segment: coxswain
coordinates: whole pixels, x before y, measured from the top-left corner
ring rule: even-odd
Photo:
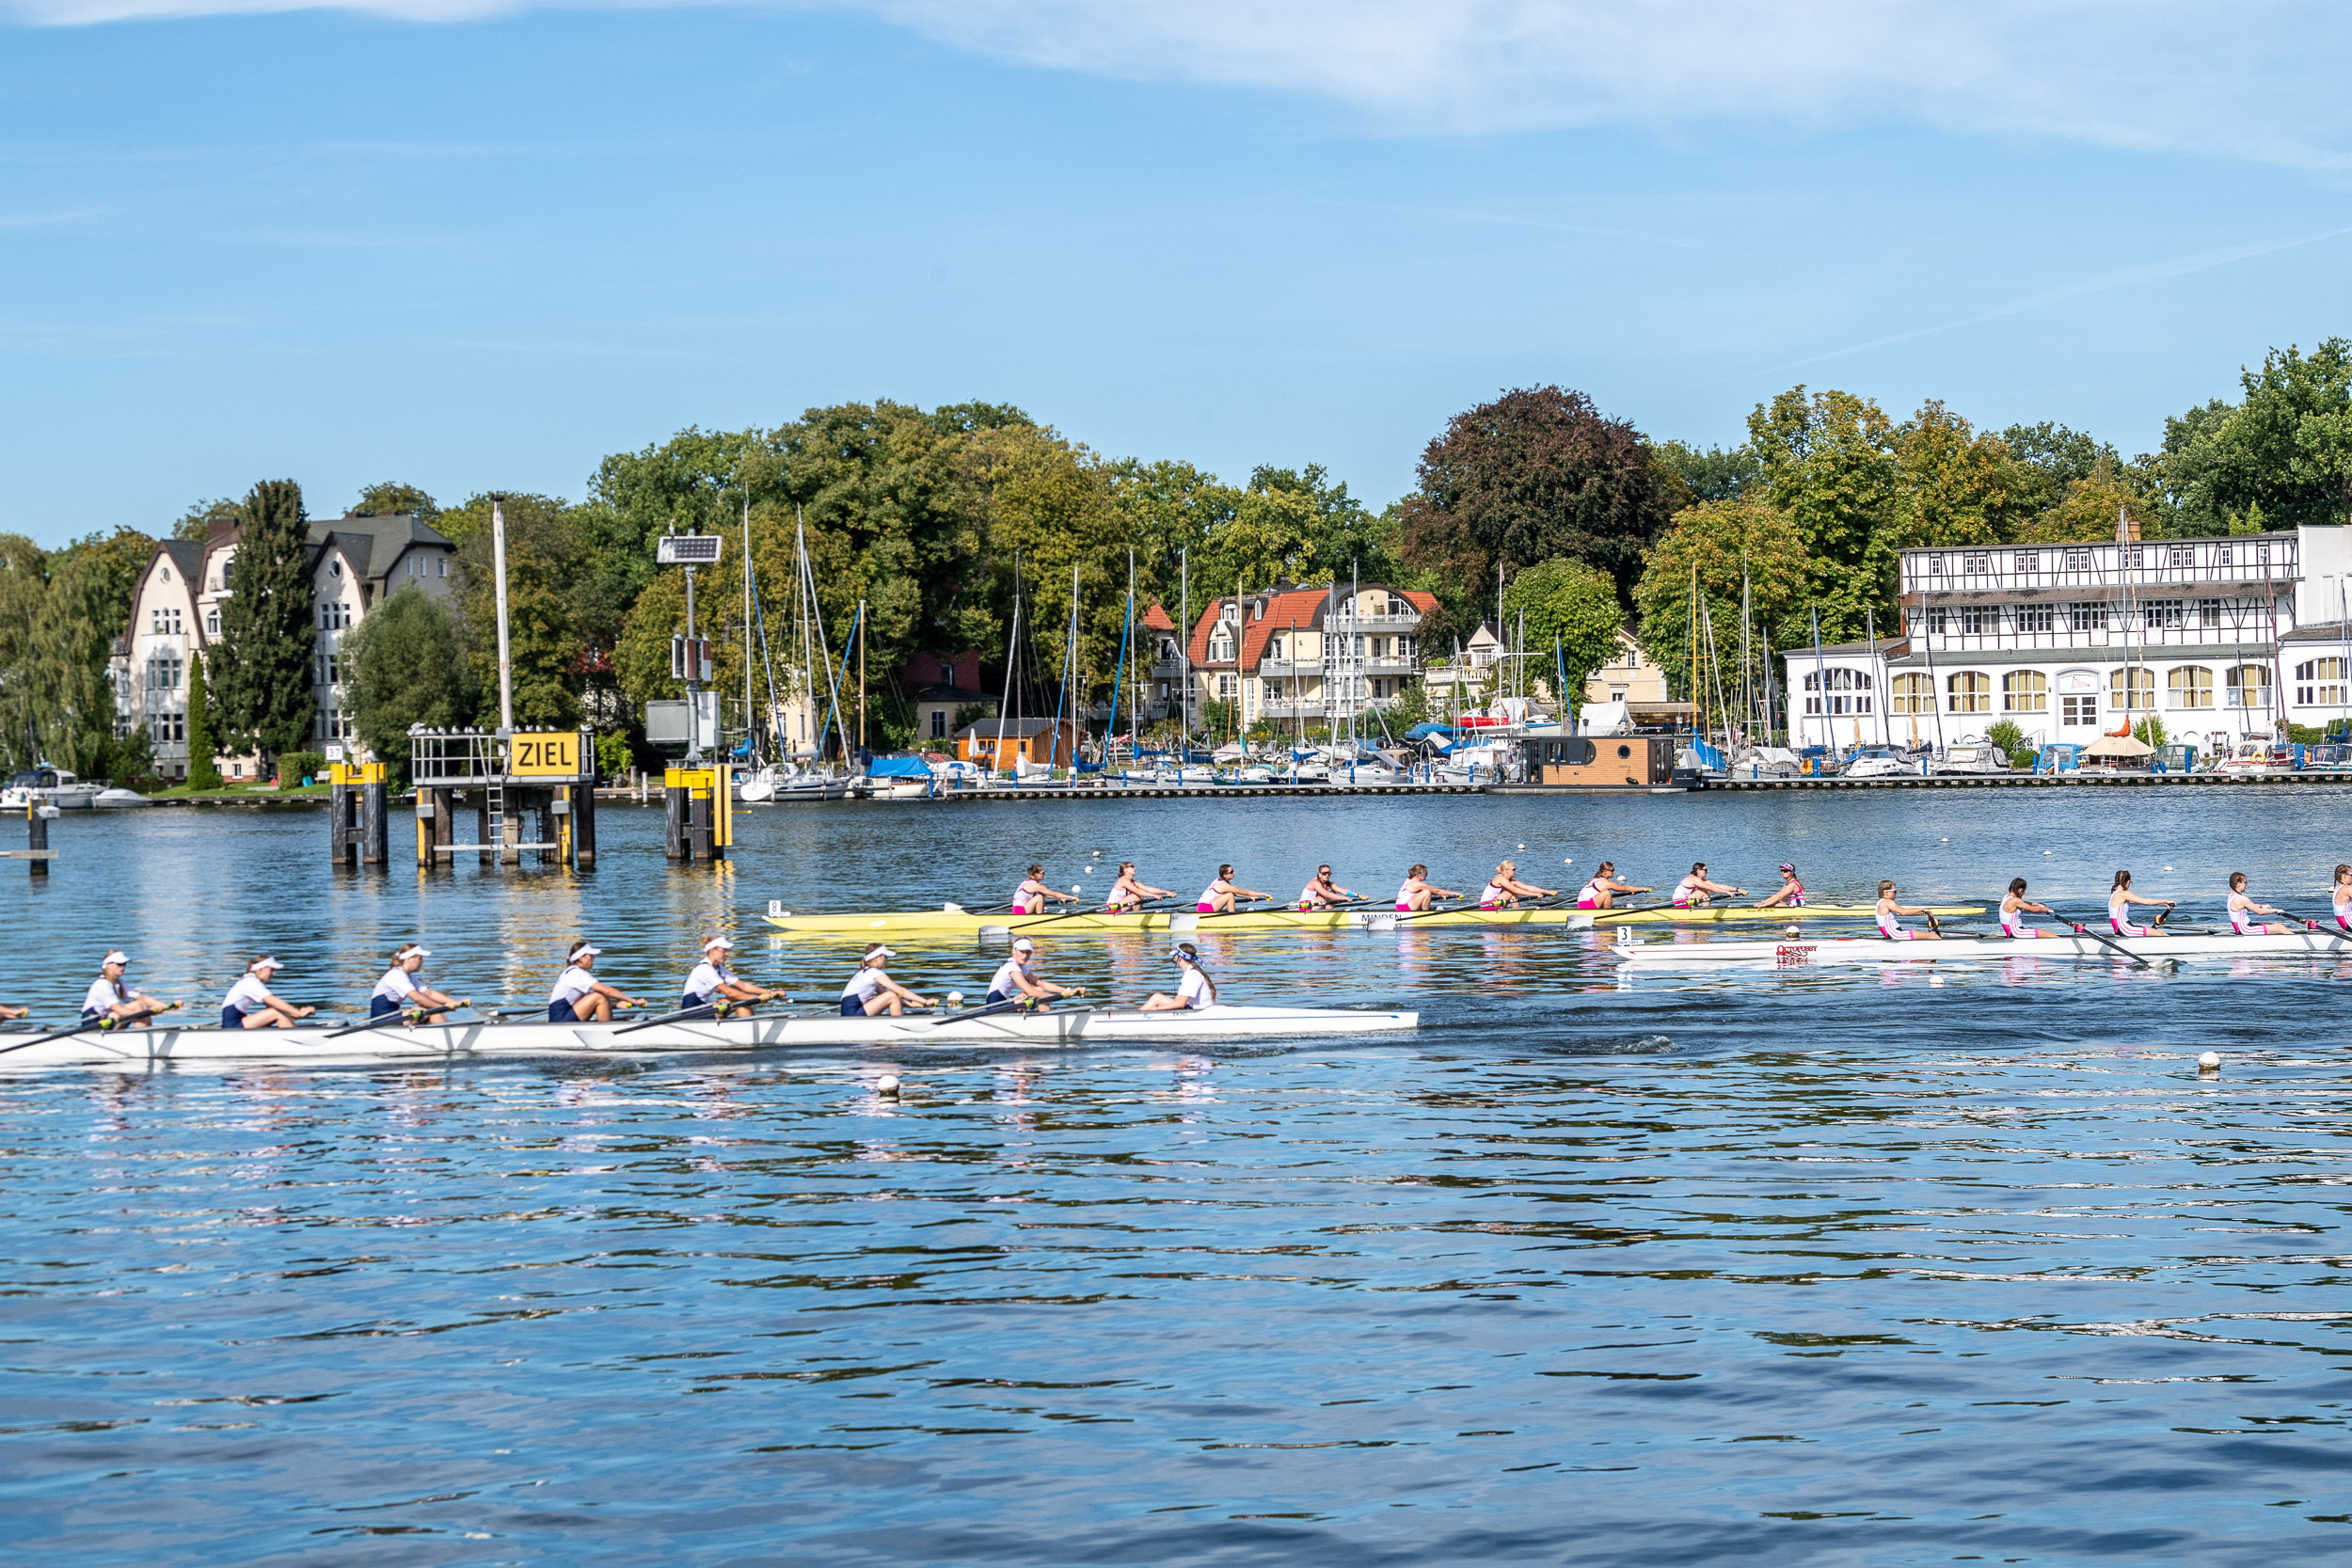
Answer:
[[[725,963],[734,944],[723,936],[715,936],[704,944],[701,958],[690,972],[682,994],[681,1010],[697,1010],[707,1007],[721,1017],[749,1013],[756,1003],[775,999],[791,1000],[783,990],[765,988],[739,979]]]
[[[1501,863],[1481,895],[1478,908],[1490,911],[1507,909],[1522,899],[1556,896],[1557,890],[1543,888],[1518,879],[1516,875],[1516,862],[1507,860]]]
[[[901,1016],[906,1007],[930,1008],[934,1003],[900,986],[887,975],[882,965],[897,954],[885,945],[877,944],[867,950],[858,970],[843,989],[839,1000],[839,1015],[845,1017]]]
[[[2012,879],[2000,908],[2000,924],[2005,936],[2014,939],[2029,939],[2057,936],[2063,933],[2040,929],[2025,924],[2023,916],[2028,913],[2050,915],[2056,912],[2046,905],[2026,898],[2027,880],[2020,877]]]
[[[2108,901],[2111,930],[2116,934],[2130,937],[2141,937],[2158,934],[2156,927],[2162,926],[2175,906],[2173,902],[2144,897],[2131,892],[2132,875],[2127,869],[2115,872]],[[2146,927],[2134,925],[2127,916],[2131,905],[2159,908],[2166,911]]]
[[[413,943],[402,947],[393,958],[389,968],[374,986],[370,998],[370,1018],[374,1019],[405,1009],[413,1014],[411,1022],[420,1022],[429,1012],[438,1014],[469,1005],[469,999],[457,1000],[416,979],[430,951]]]
[[[1680,879],[1672,895],[1673,907],[1679,909],[1704,908],[1711,897],[1743,895],[1748,891],[1743,888],[1713,882],[1707,876],[1707,863],[1694,863],[1690,874]]]
[[[1112,913],[1132,912],[1146,902],[1175,897],[1173,890],[1155,887],[1141,881],[1136,875],[1134,862],[1121,862],[1119,867],[1118,878],[1106,899],[1105,911]]]
[[[1075,902],[1075,895],[1061,893],[1046,885],[1042,879],[1044,868],[1041,864],[1033,863],[1027,867],[1025,878],[1015,891],[1011,903],[1011,912],[1018,914],[1041,914],[1046,912],[1049,901]]]
[[[102,961],[102,978],[93,982],[86,995],[81,1013],[82,1023],[105,1028],[118,1027],[180,1005],[161,1003],[129,987],[124,980],[129,959],[122,950],[109,951]],[[24,1017],[21,1009],[13,1014],[1,1016]]]
[[[1792,863],[1782,863],[1777,868],[1783,879],[1781,887],[1772,895],[1757,903],[1756,908],[1799,908],[1804,904],[1805,892]]]
[[[593,973],[595,960],[601,951],[583,939],[573,943],[567,956],[567,964],[552,990],[548,1006],[548,1018],[550,1022],[610,1022],[615,1008],[642,1006],[642,1001],[600,981]]]
[[[1359,895],[1335,883],[1332,867],[1328,863],[1319,865],[1314,876],[1301,890],[1297,905],[1299,911],[1308,912],[1337,908],[1343,901],[1356,901]]]
[[[1459,893],[1436,886],[1427,879],[1427,866],[1418,863],[1410,867],[1397,894],[1393,909],[1400,912],[1420,912],[1428,911],[1436,900],[1454,900],[1462,896]]]
[[[995,972],[983,1001],[988,1005],[1013,1003],[1044,1010],[1053,1000],[1085,994],[1083,987],[1066,987],[1038,979],[1034,973],[1036,946],[1027,937],[1014,941],[1009,958]]]
[[[1579,891],[1577,909],[1587,911],[1613,909],[1614,895],[1650,893],[1654,888],[1628,883],[1615,879],[1613,862],[1604,861],[1599,865],[1595,876]]]
[[[1890,941],[1941,940],[1940,932],[1921,932],[1900,927],[1899,916],[1926,916],[1931,912],[1925,908],[1901,905],[1896,897],[1897,883],[1890,879],[1883,879],[1879,883],[1876,911],[1876,923],[1882,937]]]
[[[1238,899],[1263,900],[1271,895],[1264,893],[1241,887],[1232,881],[1234,867],[1229,863],[1220,865],[1216,877],[1201,894],[1197,904],[1197,912],[1203,914],[1233,912]]]
[[[1154,1011],[1204,1009],[1216,1004],[1216,992],[1212,978],[1200,965],[1196,944],[1181,942],[1171,950],[1170,958],[1179,967],[1182,976],[1173,995],[1155,992],[1150,995],[1142,1006],[1143,1010]]]
[[[222,1005],[221,1024],[224,1029],[291,1028],[316,1011],[313,1006],[294,1005],[273,995],[268,989],[269,979],[281,966],[272,956],[254,959],[244,975],[228,991]]]
[[[2291,927],[2281,924],[2264,922],[2251,917],[2262,915],[2277,915],[2286,912],[2281,910],[2254,901],[2246,892],[2249,879],[2245,872],[2232,872],[2228,879],[2229,892],[2228,907],[2233,933],[2243,936],[2291,934]]]

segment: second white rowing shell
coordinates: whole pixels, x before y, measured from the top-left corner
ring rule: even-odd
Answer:
[[[2352,957],[2352,936],[2308,931],[2278,935],[2252,936],[2187,934],[2100,940],[2074,934],[2045,938],[1950,938],[1941,941],[1891,941],[1880,938],[1756,941],[1702,941],[1616,944],[1614,956],[1630,964],[1645,967],[1709,967],[1728,964],[1800,968],[1840,963],[1985,962],[2028,958],[2123,960],[2126,956],[2155,960],[2195,958],[2302,958]]]
[[[1221,1005],[1195,1010],[1152,1012],[1131,1007],[1081,1007],[1047,1012],[1011,1012],[935,1022],[924,1015],[867,1019],[779,1016],[689,1021],[656,1025],[458,1022],[382,1028],[333,1037],[322,1028],[232,1030],[199,1026],[109,1032],[92,1030],[11,1051],[0,1034],[0,1070],[64,1067],[150,1068],[172,1063],[269,1064],[349,1063],[427,1064],[490,1056],[628,1054],[635,1052],[724,1051],[830,1046],[1046,1047],[1364,1034],[1417,1029],[1418,1014],[1413,1011],[1295,1008]]]

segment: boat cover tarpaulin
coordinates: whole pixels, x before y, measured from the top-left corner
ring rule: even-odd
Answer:
[[[907,756],[877,756],[866,769],[867,776],[875,778],[902,778],[922,779],[930,777],[930,768],[920,757]]]

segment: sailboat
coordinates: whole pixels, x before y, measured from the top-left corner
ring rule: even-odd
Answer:
[[[811,759],[820,753],[825,736],[838,717],[839,681],[830,655],[806,545],[804,519],[796,515],[797,593],[803,676],[813,688],[820,660],[833,696],[832,711],[811,745]],[[815,802],[845,799],[853,781],[847,775],[802,767],[787,755],[755,769],[736,785],[738,800],[750,804]],[[746,626],[747,641],[755,629],[769,689],[768,728],[780,753],[786,747],[785,715],[778,695],[756,590],[750,574],[751,555],[747,499],[744,525],[745,594],[752,611]],[[749,702],[749,650],[747,646],[747,706]],[[853,624],[850,637],[855,638],[863,618]]]

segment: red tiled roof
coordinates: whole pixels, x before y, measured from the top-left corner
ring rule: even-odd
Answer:
[[[1332,596],[1328,586],[1280,590],[1248,595],[1248,609],[1244,611],[1244,629],[1238,668],[1245,672],[1257,669],[1269,638],[1277,631],[1317,626]],[[1222,609],[1221,599],[1207,606],[1189,638],[1191,661],[1195,666],[1214,664],[1207,657],[1209,641]],[[1424,592],[1390,590],[1391,594],[1407,600],[1424,618],[1437,609],[1437,597]],[[1255,616],[1255,607],[1262,602],[1265,607],[1263,616]]]
[[[1155,601],[1150,605],[1142,619],[1142,628],[1148,631],[1173,632],[1176,628],[1174,623],[1163,606]]]

